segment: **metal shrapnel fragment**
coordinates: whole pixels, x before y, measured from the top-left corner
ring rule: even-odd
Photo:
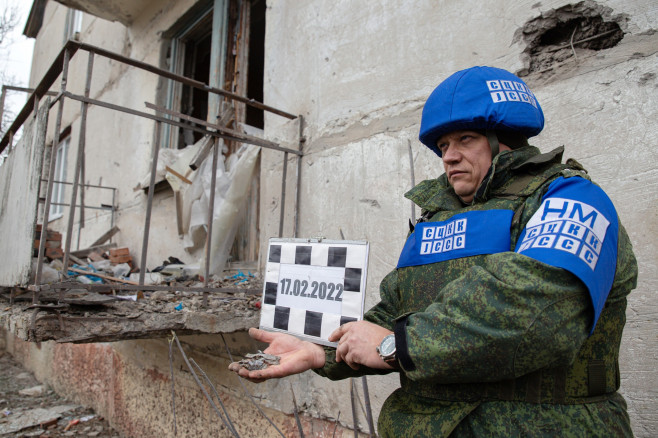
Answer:
[[[246,355],[244,359],[239,361],[238,363],[241,367],[245,368],[250,371],[257,370],[261,370],[266,368],[271,365],[278,365],[280,362],[280,358],[281,357],[264,353],[258,349],[258,353],[253,354],[251,353]]]

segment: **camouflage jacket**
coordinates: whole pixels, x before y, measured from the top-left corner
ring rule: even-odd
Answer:
[[[543,155],[534,147],[525,147],[498,155],[471,205],[465,207],[449,186],[445,175],[419,184],[405,195],[423,209],[423,217],[430,221],[445,221],[456,214],[469,211],[501,209],[513,211],[510,251],[460,258],[442,262],[396,269],[384,278],[380,287],[381,301],[366,313],[365,319],[395,331],[399,359],[401,388],[394,392],[385,403],[380,414],[379,431],[382,436],[612,436],[632,436],[624,400],[616,392],[619,386],[618,351],[625,319],[626,297],[636,284],[637,268],[631,245],[623,227],[619,227],[617,267],[613,285],[594,333],[589,335],[594,313],[586,286],[570,272],[513,252],[516,242],[526,224],[541,204],[543,195],[551,182],[559,177],[588,177],[577,163],[561,164],[562,148]],[[382,374],[382,370],[361,369],[357,373],[342,363],[336,364],[334,351],[328,348],[326,366],[317,373],[335,379],[362,374]]]

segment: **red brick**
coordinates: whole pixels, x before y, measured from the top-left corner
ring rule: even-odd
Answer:
[[[117,256],[121,256],[128,255],[130,254],[129,249],[130,248],[125,247],[123,248],[116,248],[110,249],[110,257]]]
[[[53,259],[58,259],[63,258],[64,253],[62,249],[60,248],[46,248],[46,250],[45,254],[48,258]]]

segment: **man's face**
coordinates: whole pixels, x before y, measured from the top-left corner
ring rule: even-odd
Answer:
[[[483,180],[491,164],[491,150],[486,136],[473,131],[455,131],[438,138],[437,145],[442,154],[443,165],[449,182],[463,202],[468,203],[472,202],[477,189]],[[510,150],[507,146],[501,145],[500,150]]]

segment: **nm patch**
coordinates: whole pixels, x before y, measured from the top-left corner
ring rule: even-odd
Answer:
[[[458,258],[509,251],[511,245],[510,228],[513,215],[512,210],[487,210],[483,211],[472,211],[458,214],[445,221],[437,222],[424,222],[417,224],[413,232],[406,241],[398,262],[397,268],[435,263]]]
[[[578,177],[566,178],[562,177],[551,183],[543,199],[540,207],[526,225],[517,243],[515,251],[550,265],[566,269],[578,277],[588,288],[595,312],[593,331],[613,282],[615,273],[617,257],[618,223],[616,211],[611,201],[600,188],[586,179]]]

